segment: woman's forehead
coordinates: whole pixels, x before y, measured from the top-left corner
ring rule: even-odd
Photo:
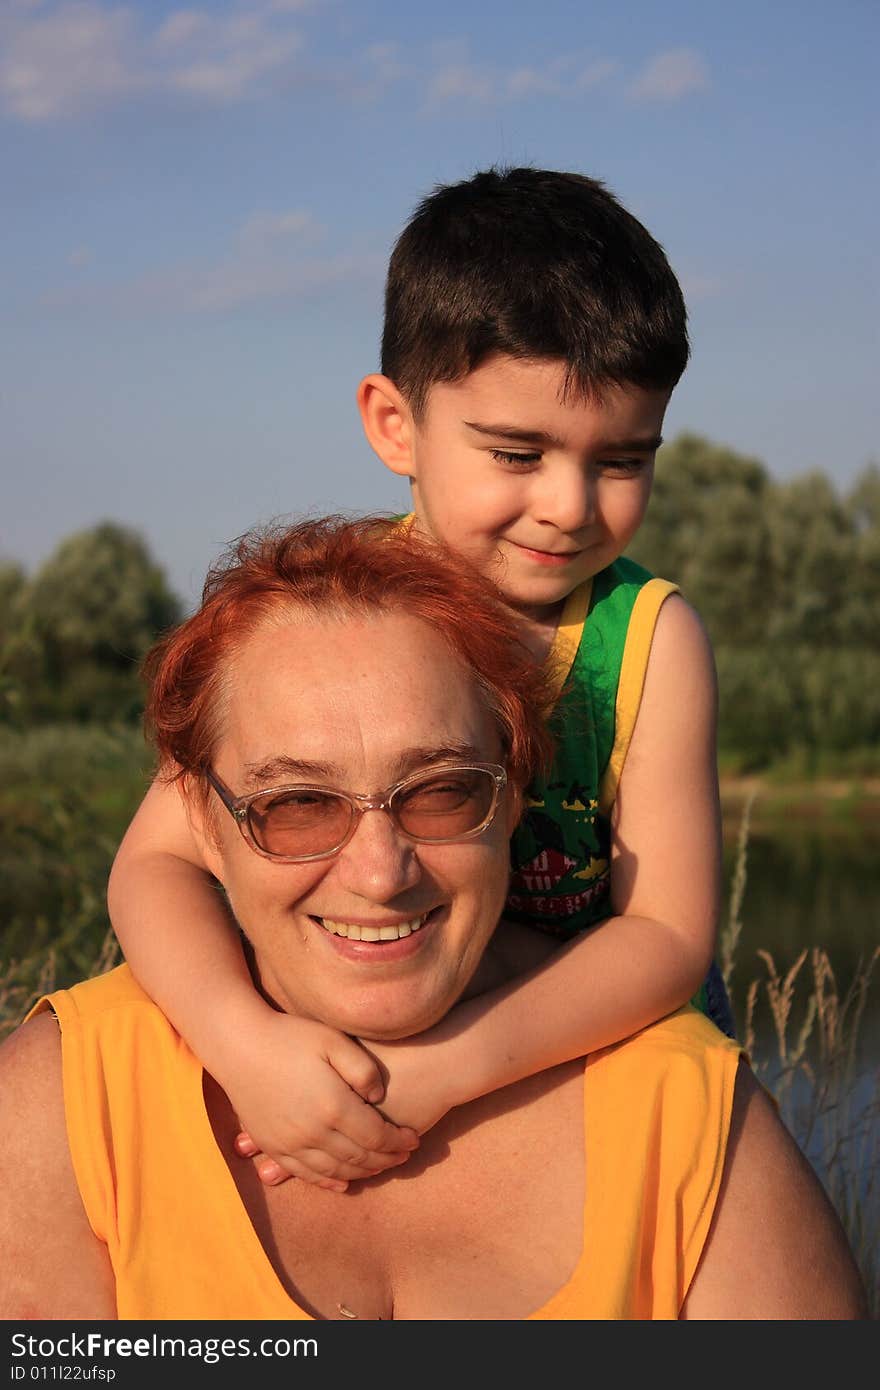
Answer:
[[[496,757],[499,737],[475,677],[425,621],[397,611],[324,622],[302,621],[260,629],[244,643],[229,671],[227,714],[221,745],[230,745],[242,772],[265,761],[285,757],[342,770],[354,763],[378,763],[385,767],[412,763],[418,750],[462,749],[462,756]]]

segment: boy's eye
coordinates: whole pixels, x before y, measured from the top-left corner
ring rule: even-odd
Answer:
[[[541,454],[536,452],[519,452],[500,449],[491,449],[491,455],[496,461],[511,465],[515,467],[527,467],[541,461]]]
[[[636,457],[632,458],[606,459],[599,461],[598,466],[602,472],[626,476],[633,475],[647,468],[652,460],[647,457]]]

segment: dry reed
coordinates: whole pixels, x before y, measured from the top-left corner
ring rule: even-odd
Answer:
[[[803,950],[783,973],[768,950],[757,950],[764,974],[751,980],[746,991],[744,1016],[738,1032],[756,1073],[776,1099],[783,1120],[814,1167],[843,1224],[865,1282],[872,1319],[880,1318],[880,1062],[869,1054],[863,1023],[880,947],[859,961],[847,990],[841,991],[826,949],[815,947]],[[720,967],[728,987],[733,974],[742,927],[742,912],[746,878],[751,797],[744,808],[738,837],[728,918],[720,939]],[[772,1045],[766,1044],[767,1029],[756,1027],[756,1021],[769,1023]]]

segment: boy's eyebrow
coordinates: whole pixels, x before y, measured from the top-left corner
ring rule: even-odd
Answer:
[[[462,421],[467,428],[484,436],[548,447],[564,448],[564,441],[553,435],[541,430],[531,430],[509,424],[492,424],[470,421]],[[664,440],[660,434],[628,440],[610,440],[603,443],[602,452],[614,451],[627,452],[656,452],[661,446]]]
[[[609,452],[613,450],[623,453],[628,452],[657,452],[663,443],[663,438],[660,434],[642,438],[636,438],[629,440],[616,440],[607,442],[603,447],[603,451]]]
[[[556,437],[544,431],[530,430],[511,424],[486,424],[469,421],[463,421],[464,425],[470,430],[483,435],[515,441],[561,447],[563,442]]]

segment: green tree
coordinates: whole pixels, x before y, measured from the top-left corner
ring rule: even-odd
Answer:
[[[772,481],[761,463],[692,434],[681,435],[660,452],[652,504],[629,554],[656,573],[675,580],[704,619],[715,646],[720,692],[720,747],[739,756],[745,766],[759,767],[796,749],[809,766],[823,754],[875,747],[880,739],[880,623],[880,468],[872,464],[861,476],[843,500],[825,475],[816,472],[785,482]]]
[[[0,561],[0,719],[14,719],[21,709],[23,690],[27,684],[27,677],[38,663],[34,643],[30,640],[22,610],[22,602],[28,584],[23,568],[14,562]]]
[[[815,649],[846,644],[846,635],[841,629],[840,618],[847,596],[855,550],[853,528],[846,509],[827,478],[821,473],[814,472],[773,487],[769,499],[770,564],[777,581],[767,616],[766,638],[773,643],[806,644]]]
[[[0,644],[11,634],[13,609],[26,585],[26,577],[23,568],[15,562],[0,560]]]
[[[841,615],[841,625],[847,641],[853,645],[880,650],[880,508],[880,464],[870,463],[857,479],[846,500],[845,505],[854,537],[851,575]]]
[[[762,463],[686,432],[664,447],[658,459],[654,489],[646,519],[628,553],[657,574],[675,581],[701,614],[715,643],[741,644],[759,640],[764,636],[768,599],[775,586],[770,563],[769,497],[773,488]]]
[[[18,596],[22,628],[32,633],[40,654],[40,678],[29,693],[29,713],[32,719],[114,720],[135,718],[141,705],[139,662],[158,633],[180,619],[181,606],[139,533],[108,521],[66,538]]]

